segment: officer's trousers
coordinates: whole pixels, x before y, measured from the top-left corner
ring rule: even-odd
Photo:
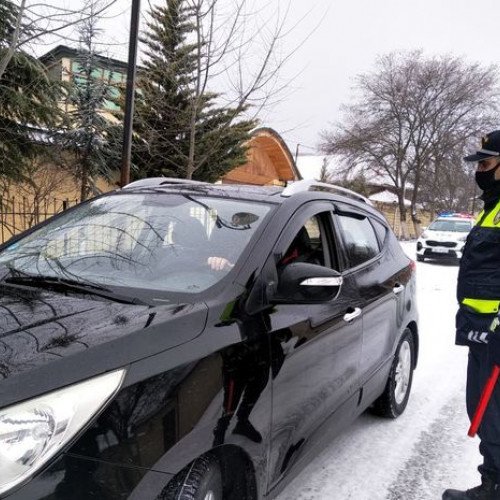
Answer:
[[[479,448],[480,452],[483,457],[483,462],[478,468],[481,475],[487,476],[494,480],[497,484],[500,484],[500,378],[491,397],[478,431],[478,435],[481,441]],[[467,375],[467,383],[466,396],[467,410],[470,420],[472,418],[480,398],[481,393],[491,372],[493,365],[489,359],[487,345],[483,344],[479,344],[470,346],[469,353]]]

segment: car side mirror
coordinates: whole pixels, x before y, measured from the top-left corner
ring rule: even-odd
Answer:
[[[332,300],[336,298],[340,292],[343,283],[343,279],[340,273],[330,268],[314,264],[306,263],[292,263],[285,266],[279,273],[277,291],[271,299],[272,303],[306,303],[313,304]]]

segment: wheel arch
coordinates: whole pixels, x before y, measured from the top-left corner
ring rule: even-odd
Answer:
[[[257,500],[257,488],[256,473],[254,465],[250,457],[243,449],[235,445],[227,444],[212,449],[210,453],[214,454],[220,462],[223,481],[227,488],[227,496],[228,500]]]
[[[185,483],[191,472],[192,467],[197,461],[205,459],[211,460],[215,459],[219,466],[222,479],[223,496],[225,500],[257,500],[258,494],[256,476],[254,465],[248,454],[241,448],[235,445],[229,444],[219,446],[208,450],[195,458],[172,477],[164,487],[161,494],[155,500],[172,500],[177,497],[177,490],[182,483]]]
[[[419,340],[418,327],[415,321],[411,321],[407,326],[406,328],[410,330],[412,333],[413,340],[414,344],[414,353],[413,368],[415,369],[417,366],[418,357],[419,353]]]

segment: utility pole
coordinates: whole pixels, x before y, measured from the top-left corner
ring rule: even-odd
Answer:
[[[296,146],[295,157],[295,164],[297,164],[297,162],[299,151],[300,144],[298,142]]]
[[[132,0],[131,19],[129,41],[129,47],[128,62],[124,121],[122,157],[120,186],[122,187],[129,183],[130,179],[130,167],[134,103],[134,95],[136,75],[136,70],[137,48],[139,23],[140,5],[140,0]]]

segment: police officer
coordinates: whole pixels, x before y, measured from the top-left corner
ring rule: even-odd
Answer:
[[[477,184],[483,192],[484,209],[479,215],[475,226],[468,235],[459,270],[457,292],[459,307],[456,318],[456,344],[469,346],[466,395],[467,412],[471,420],[475,411],[483,388],[494,364],[500,364],[500,332],[491,332],[490,328],[499,310],[500,294],[500,129],[483,136],[481,147],[476,153],[464,158],[467,162],[478,162],[475,177]],[[443,493],[442,500],[500,500],[500,382],[492,395],[478,432],[480,439],[479,449],[484,461],[478,468],[482,481],[480,485],[466,491],[448,489]]]

